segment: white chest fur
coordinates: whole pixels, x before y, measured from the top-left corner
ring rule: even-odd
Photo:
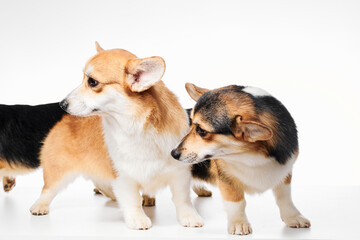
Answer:
[[[113,160],[114,166],[120,175],[126,175],[136,180],[139,184],[143,186],[151,184],[158,185],[165,185],[167,176],[171,176],[172,173],[181,169],[186,170],[188,166],[173,159],[170,154],[172,148],[176,146],[177,142],[181,140],[181,136],[175,136],[167,133],[159,134],[156,129],[150,127],[145,130],[143,128],[144,123],[119,117],[115,118],[111,117],[103,117],[103,123],[105,138],[110,156]]]
[[[250,192],[256,192],[260,193],[272,188],[276,186],[283,181],[286,176],[292,171],[292,167],[296,159],[292,158],[284,165],[280,164],[274,159],[265,157],[259,154],[241,154],[223,158],[227,164],[227,170],[234,176],[238,178],[241,182],[247,186]]]

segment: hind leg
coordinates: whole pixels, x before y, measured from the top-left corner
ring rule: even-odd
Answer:
[[[59,191],[68,185],[68,183],[75,179],[76,175],[68,173],[62,172],[51,172],[51,174],[47,174],[44,168],[44,181],[45,183],[41,194],[39,198],[33,205],[30,209],[30,212],[34,215],[45,215],[49,213],[49,206],[52,201]]]
[[[148,206],[146,207],[155,206],[156,201],[155,197],[152,197],[148,195],[144,194],[142,194],[142,206]]]
[[[103,195],[102,194],[102,193],[100,189],[96,187],[93,189],[93,190],[95,194]]]
[[[275,195],[276,202],[279,208],[281,218],[286,225],[293,228],[307,228],[311,226],[310,221],[303,216],[295,206],[292,201],[291,192],[291,174],[289,174],[282,183],[277,186],[273,189],[274,197]]]
[[[94,190],[95,194],[102,194],[107,197],[114,201],[116,201],[116,198],[114,194],[112,189],[111,182],[105,183],[99,181],[95,181],[93,180],[95,186]]]
[[[116,198],[112,189],[112,186],[109,184],[105,184],[94,181],[95,186],[94,191],[95,194],[101,194],[109,198],[111,198],[111,200],[116,201]],[[142,197],[142,206],[155,206],[155,198],[145,194],[143,194]]]
[[[16,180],[15,177],[12,177],[7,176],[3,177],[3,188],[5,192],[8,192],[14,188],[16,184]]]

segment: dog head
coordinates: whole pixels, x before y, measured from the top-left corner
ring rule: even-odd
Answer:
[[[178,160],[189,163],[198,163],[210,158],[211,159],[221,158],[225,159],[248,151],[263,152],[267,151],[266,145],[270,144],[273,137],[273,131],[272,127],[275,123],[275,119],[265,111],[261,112],[255,104],[251,96],[247,91],[254,91],[255,88],[246,88],[239,86],[229,86],[213,90],[212,91],[187,83],[186,89],[190,96],[197,102],[191,113],[191,127],[189,131],[177,147],[172,152],[172,156]],[[256,92],[261,92],[257,88]]]
[[[160,81],[165,71],[165,61],[160,57],[151,57],[142,59],[138,58],[133,54],[125,50],[120,49],[104,50],[96,41],[97,54],[88,61],[85,66],[83,80],[80,86],[73,90],[59,105],[70,114],[80,116],[99,115],[111,112],[116,110],[125,113],[129,111],[137,111],[131,105],[129,100],[131,97],[144,92]]]

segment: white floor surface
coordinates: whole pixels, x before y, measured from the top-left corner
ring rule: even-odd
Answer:
[[[247,206],[246,211],[254,233],[245,237],[227,235],[226,226],[226,217],[218,189],[212,188],[214,195],[210,198],[199,198],[192,192],[193,203],[206,222],[203,228],[185,228],[179,225],[176,219],[175,209],[171,201],[171,195],[169,189],[162,190],[157,196],[156,207],[145,207],[146,214],[152,219],[153,226],[150,230],[142,231],[130,230],[124,224],[121,211],[117,208],[117,204],[102,196],[94,195],[92,191],[93,187],[92,183],[81,178],[77,180],[55,198],[50,208],[50,214],[46,216],[32,216],[28,210],[40,193],[42,185],[41,172],[39,171],[33,174],[18,177],[16,187],[9,193],[0,192],[0,239],[140,239],[278,239],[360,239],[360,217],[360,187],[293,187],[293,197],[295,204],[304,215],[311,220],[312,225],[311,229],[292,229],[285,226],[280,219],[271,190],[261,195],[246,196]]]

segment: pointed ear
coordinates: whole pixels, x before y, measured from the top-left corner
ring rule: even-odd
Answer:
[[[272,130],[266,126],[260,123],[253,121],[243,121],[241,116],[236,116],[236,118],[233,124],[232,129],[234,135],[237,139],[249,142],[264,141],[268,140],[272,138],[273,134]]]
[[[97,41],[95,43],[96,49],[98,53],[105,51],[104,50]]]
[[[165,71],[165,61],[160,57],[149,57],[151,58],[139,59],[133,59],[129,60],[126,69],[127,76],[126,77],[126,81],[131,91],[136,92],[142,92],[150,88],[154,85],[159,81],[160,81]]]
[[[210,90],[198,87],[195,85],[191,83],[186,83],[185,86],[186,89],[191,98],[195,101],[196,101],[205,93],[210,91]]]

